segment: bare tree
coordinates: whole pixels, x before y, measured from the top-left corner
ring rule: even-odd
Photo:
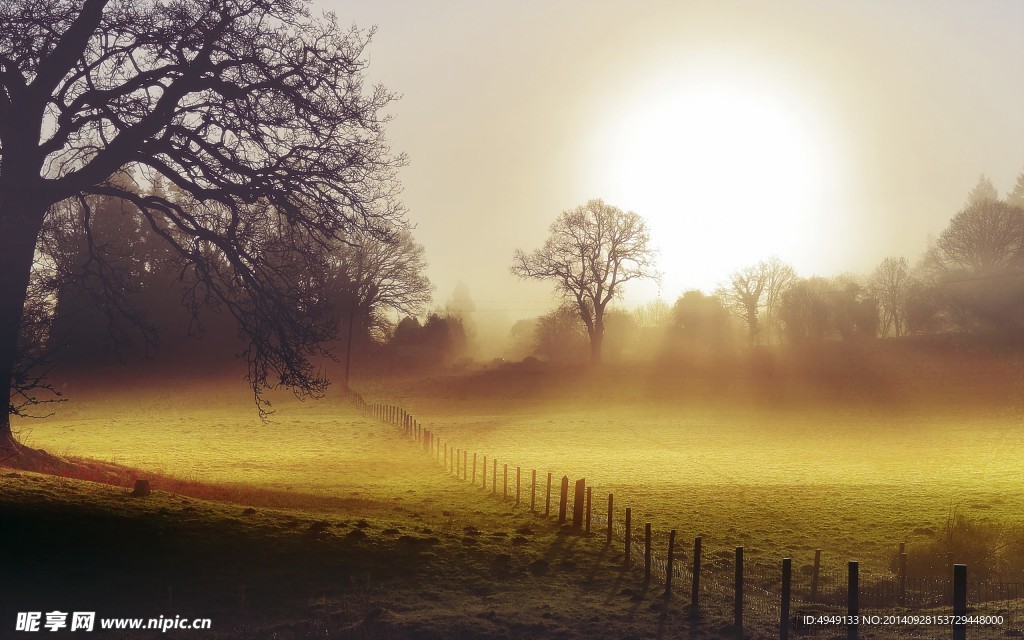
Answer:
[[[881,313],[881,334],[885,336],[891,333],[897,336],[903,336],[907,331],[907,302],[912,283],[912,278],[907,260],[903,258],[888,257],[884,259],[876,269],[871,279],[870,288],[878,302]]]
[[[333,298],[336,314],[342,318],[342,326],[346,333],[346,352],[344,384],[347,389],[350,376],[354,334],[358,328],[368,336],[377,333],[380,338],[387,322],[386,313],[391,312],[406,315],[416,315],[430,300],[433,287],[424,273],[426,266],[423,246],[416,243],[408,230],[402,230],[390,238],[382,239],[369,235],[360,238],[353,244],[343,244],[332,254],[326,289]]]
[[[1024,270],[1024,208],[1016,207],[998,200],[983,200],[967,206],[955,215],[937,241],[932,254],[927,259],[933,269],[965,273],[972,276],[987,276],[997,273]]]
[[[760,317],[762,307],[767,329],[763,338],[770,341],[772,333],[779,327],[778,312],[783,293],[797,281],[797,274],[792,267],[775,256],[735,272],[731,275],[728,283],[717,291],[718,296],[731,311],[748,325],[751,344],[759,344],[762,337]]]
[[[371,34],[340,26],[332,15],[313,19],[302,0],[211,0],[204,2],[109,0],[9,0],[0,5],[0,278],[0,398],[9,408],[25,304],[38,240],[51,205],[70,199],[81,203],[87,236],[90,224],[89,195],[120,199],[139,210],[155,233],[183,258],[192,301],[216,303],[231,313],[248,342],[248,379],[262,413],[262,389],[284,384],[300,393],[320,394],[326,383],[308,361],[335,328],[319,320],[322,300],[311,275],[323,266],[324,250],[355,229],[380,229],[402,222],[394,173],[405,157],[392,154],[385,140],[382,110],[394,97],[381,87],[363,88],[364,51]],[[163,177],[182,197],[136,194],[110,178],[118,173],[152,183]],[[0,425],[0,446],[16,450],[6,410]]]
[[[649,245],[649,234],[646,223],[638,214],[621,210],[596,198],[577,208],[565,211],[551,224],[549,236],[543,247],[528,254],[517,249],[511,270],[517,277],[553,281],[558,292],[568,301],[573,302],[589,336],[591,361],[598,364],[601,360],[605,332],[605,312],[608,305],[621,291],[626,282],[641,278],[658,278],[654,266],[654,251]]]

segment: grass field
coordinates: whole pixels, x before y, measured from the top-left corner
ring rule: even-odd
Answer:
[[[602,540],[560,536],[556,527],[451,477],[387,426],[357,413],[339,397],[301,403],[282,396],[270,424],[260,423],[243,385],[165,380],[161,385],[78,383],[67,389],[73,399],[49,419],[18,422],[23,442],[56,454],[96,459],[157,473],[155,497],[132,501],[125,490],[16,472],[3,477],[4,537],[26,553],[5,557],[5,575],[22,576],[19,588],[5,587],[4,605],[29,606],[57,593],[64,601],[120,603],[123,611],[203,611],[228,623],[222,637],[632,637],[726,634],[728,604],[691,621],[677,602],[666,608],[619,569],[622,553]],[[724,558],[742,544],[752,561],[773,564],[787,554],[803,569],[821,548],[828,567],[859,559],[868,575],[886,573],[898,543],[933,547],[951,510],[966,516],[976,529],[1020,547],[1023,497],[1024,421],[1018,361],[991,350],[940,352],[917,349],[848,354],[842,367],[821,367],[821,360],[764,356],[713,369],[609,368],[602,372],[509,366],[469,376],[362,381],[367,399],[398,403],[451,444],[529,471],[588,478],[601,514],[606,493],[615,493],[618,517],[630,505],[638,528],[652,521],[660,547],[666,531],[677,528],[683,541],[702,534],[708,558]],[[101,594],[84,574],[100,564]],[[1019,564],[1006,567],[1006,578],[1021,580]]]

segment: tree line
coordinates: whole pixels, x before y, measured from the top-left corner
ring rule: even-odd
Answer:
[[[545,246],[531,253],[516,252],[511,272],[521,277],[552,281],[565,303],[546,315],[517,323],[512,329],[510,353],[564,361],[583,360],[585,343],[589,343],[590,361],[600,361],[606,341],[610,357],[730,349],[740,344],[803,343],[960,331],[1018,331],[1024,328],[1024,172],[1004,200],[987,177],[982,176],[962,207],[914,265],[905,256],[886,257],[868,276],[801,277],[792,266],[775,257],[736,270],[710,295],[697,291],[686,291],[671,307],[659,301],[629,312],[609,306],[621,293],[621,285],[632,278],[657,276],[646,225],[640,216],[596,200],[556,218]]]

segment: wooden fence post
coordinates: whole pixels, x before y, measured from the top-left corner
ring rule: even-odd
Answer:
[[[692,607],[696,608],[699,603],[699,595],[702,552],[702,536],[695,537],[694,546],[692,577],[691,602]]]
[[[468,475],[468,451],[463,449],[463,451],[462,475],[463,479],[467,479]]]
[[[566,516],[568,496],[568,486],[569,480],[567,476],[563,476],[561,483],[561,488],[559,506],[558,524],[561,525],[566,522]]]
[[[473,456],[472,471],[472,476],[471,481],[470,479],[471,484],[475,484],[475,479],[477,467],[477,454],[475,451]]]
[[[552,483],[552,473],[548,471],[547,476],[546,488],[545,511],[545,516],[550,516],[551,491]]]
[[[531,513],[535,513],[536,484],[536,471],[535,469],[531,471],[531,487],[530,510]]]
[[[907,574],[908,558],[906,552],[901,552],[899,556],[898,591],[899,602],[900,606],[905,606],[906,600],[906,586]]]
[[[953,569],[953,608],[954,624],[952,630],[952,636],[953,640],[966,640],[966,625],[962,621],[967,614],[967,565],[963,564],[954,564]]]
[[[737,637],[743,638],[743,620],[744,578],[744,547],[738,546],[735,553],[734,606],[734,626],[736,630]]]
[[[497,460],[493,458],[492,463],[492,494],[496,494],[497,469]]]
[[[625,533],[624,531],[625,539],[624,548],[625,554],[624,565],[627,570],[631,567],[631,508],[627,507],[625,510]]]
[[[676,530],[670,530],[666,566],[665,592],[663,596],[667,599],[671,597],[674,562],[674,548],[675,544]]]
[[[607,543],[611,544],[613,537],[613,494],[609,492],[608,497],[607,528]]]
[[[456,448],[456,450],[453,462],[453,471],[457,479],[460,477],[460,467],[461,457],[462,453],[460,448]]]
[[[816,549],[812,573],[811,585],[810,602],[814,603],[818,600],[819,581],[820,571],[821,553],[821,549]]]
[[[585,527],[585,533],[589,536],[591,532],[592,508],[592,486],[588,486],[586,490],[586,504]]]
[[[573,517],[572,528],[574,532],[580,532],[582,528],[584,512],[585,488],[585,478],[575,481],[573,501]]]
[[[788,640],[790,623],[789,619],[790,615],[791,587],[791,558],[786,557],[782,561],[782,590],[781,601],[780,624],[780,640]]]
[[[503,468],[503,500],[507,500],[508,496],[508,463],[504,463]]]
[[[516,470],[516,497],[515,506],[519,506],[521,502],[521,467],[517,465]]]
[[[443,465],[446,470],[447,470],[448,466],[448,443],[446,442],[444,443],[443,456],[444,454],[443,461]]]
[[[850,620],[847,629],[847,636],[848,640],[856,640],[858,633],[858,625],[854,622],[859,614],[859,563],[856,561],[848,561],[848,616]]]
[[[645,523],[644,562],[644,585],[650,584],[651,564],[652,526],[650,522]]]
[[[485,455],[483,456],[482,475],[482,488],[486,490],[486,480],[487,460],[487,456]]]

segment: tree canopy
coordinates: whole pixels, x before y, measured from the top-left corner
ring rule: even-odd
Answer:
[[[590,338],[592,362],[600,362],[605,328],[605,312],[608,304],[620,294],[625,283],[636,279],[657,277],[654,265],[655,252],[650,245],[649,231],[643,218],[634,212],[622,210],[595,198],[582,206],[562,212],[552,224],[543,247],[528,254],[520,250],[515,251],[512,272],[517,277],[552,281],[561,296],[574,304]]]
[[[364,86],[365,48],[373,32],[341,27],[332,14],[314,18],[301,0],[211,0],[204,3],[120,0],[51,1],[14,0],[0,4],[0,271],[5,274],[0,290],[0,390],[8,407],[11,387],[25,378],[17,366],[26,356],[20,340],[24,308],[34,263],[40,269],[36,243],[55,204],[75,199],[82,209],[80,224],[89,238],[92,227],[92,197],[120,200],[138,212],[147,227],[182,260],[181,277],[189,283],[189,302],[218,304],[234,318],[248,343],[249,381],[259,402],[261,389],[284,384],[302,393],[320,393],[326,383],[308,362],[335,327],[319,319],[325,303],[310,274],[323,273],[324,251],[356,229],[382,235],[403,223],[395,171],[406,159],[391,152],[384,135],[385,109],[394,98],[385,88]],[[125,183],[151,184],[166,180],[175,195],[126,188]],[[88,242],[90,256],[101,273],[105,256]],[[13,444],[6,415],[0,435]]]

